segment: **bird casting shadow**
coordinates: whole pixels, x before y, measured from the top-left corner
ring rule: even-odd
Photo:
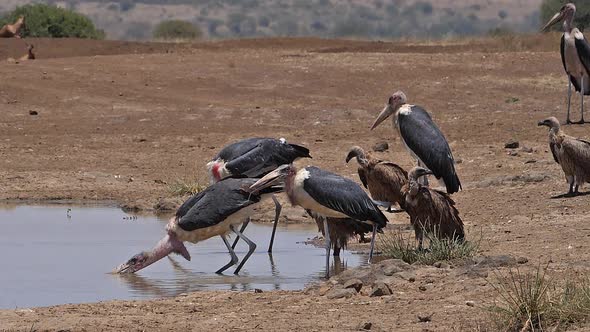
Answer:
[[[554,196],[551,197],[551,199],[571,198],[582,196],[590,195],[590,191],[588,192],[580,192],[576,194],[574,194],[566,193]]]

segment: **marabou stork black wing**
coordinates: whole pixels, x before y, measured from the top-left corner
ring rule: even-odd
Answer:
[[[310,173],[308,178],[304,180],[303,189],[318,203],[330,209],[344,214],[351,218],[361,221],[371,221],[375,223],[380,227],[386,227],[387,219],[376,205],[365,192],[356,182],[333,173],[311,166],[304,169]]]
[[[574,85],[575,91],[580,91],[580,84],[576,79],[575,77],[571,75],[567,74],[567,69],[566,65],[565,56],[565,34],[563,34],[561,39],[560,50],[562,62],[564,69],[565,70],[567,75],[568,75],[571,82]]]
[[[411,112],[400,112],[398,116],[398,123],[401,135],[403,140],[410,150],[423,162],[426,167],[432,171],[437,179],[443,178],[448,193],[453,193],[458,192],[461,188],[461,184],[455,169],[454,160],[451,150],[445,137],[438,127],[434,122],[427,111],[418,106],[411,106]]]
[[[575,40],[575,44],[577,52],[581,62],[588,73],[590,73],[590,46],[587,40],[583,35],[578,36],[576,32]],[[584,85],[584,94],[586,95],[590,94],[590,87]],[[577,91],[581,90],[578,87]]]

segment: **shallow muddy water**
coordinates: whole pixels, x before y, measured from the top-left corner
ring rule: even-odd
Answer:
[[[172,296],[191,291],[220,289],[227,290],[280,289],[284,290],[301,289],[308,283],[321,279],[324,274],[324,249],[304,244],[306,240],[319,234],[315,225],[282,225],[278,227],[272,258],[266,252],[272,228],[270,224],[250,224],[244,233],[259,246],[238,276],[232,275],[234,267],[227,270],[225,275],[218,275],[213,272],[229,261],[230,257],[221,239],[216,237],[195,245],[186,243],[193,260],[189,262],[178,256],[164,259],[133,275],[117,275],[109,274],[115,267],[140,251],[151,249],[164,234],[164,229],[167,219],[139,216],[135,218],[114,207],[72,206],[59,204],[47,206],[0,206],[0,308],[43,306],[56,304],[90,302],[117,299],[136,299]],[[344,268],[361,265],[367,257],[343,251],[340,261],[332,264],[333,273]],[[242,241],[235,251],[240,259],[247,251],[247,247]]]

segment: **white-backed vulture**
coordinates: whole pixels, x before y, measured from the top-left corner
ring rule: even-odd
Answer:
[[[20,29],[24,26],[25,22],[24,20],[24,16],[21,15],[14,24],[7,24],[0,28],[0,38],[10,38],[14,37],[17,38],[21,38],[20,33]]]
[[[572,137],[567,135],[561,130],[559,122],[555,117],[550,117],[538,123],[539,126],[546,126],[550,128],[549,133],[549,143],[551,151],[555,161],[560,164],[565,174],[569,187],[568,195],[574,195],[578,194],[578,188],[586,182],[590,182],[590,142],[588,141]]]
[[[397,203],[404,210],[405,202],[405,198],[401,188],[407,183],[407,172],[402,168],[396,164],[378,159],[367,153],[360,146],[353,146],[350,150],[346,158],[347,163],[355,156],[359,165],[358,170],[359,177],[365,188],[368,188],[372,198],[377,201],[385,202],[393,204]]]
[[[431,174],[433,173],[429,170],[419,167],[414,167],[408,174],[408,183],[404,188],[406,203],[405,207],[407,212],[410,217],[410,221],[415,231],[416,239],[418,240],[420,250],[422,246],[425,232],[433,235],[440,239],[451,239],[455,241],[464,241],[465,236],[463,223],[455,206],[455,202],[451,198],[449,194],[441,191],[432,189],[419,183],[418,178]]]
[[[364,235],[372,233],[372,227],[371,225],[359,222],[351,218],[337,218],[327,217],[330,240],[333,250],[333,256],[339,256],[341,249],[346,249],[349,239],[355,236],[359,236],[359,242],[362,243],[366,242]],[[322,216],[318,215],[309,209],[305,211],[315,220],[319,230],[325,238],[326,236]],[[377,232],[382,232],[380,227]]]

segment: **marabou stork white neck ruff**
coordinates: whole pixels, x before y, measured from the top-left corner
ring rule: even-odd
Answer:
[[[448,193],[454,193],[461,190],[461,184],[455,169],[455,162],[449,145],[444,135],[426,110],[419,106],[408,104],[405,94],[399,90],[390,97],[386,106],[372,125],[371,130],[375,128],[386,119],[393,114],[393,125],[397,130],[405,147],[408,151],[418,162],[418,166],[423,166],[432,171],[436,178],[443,181]]]
[[[171,253],[181,254],[185,259],[190,260],[190,256],[183,243],[186,241],[194,243],[216,236],[220,236],[227,247],[232,258],[230,262],[218,270],[216,273],[221,273],[238,262],[238,258],[225,237],[228,233],[233,232],[249,244],[249,251],[233,273],[237,274],[255,249],[256,245],[235,228],[247,218],[253,214],[255,205],[261,202],[264,196],[283,190],[279,187],[268,187],[263,190],[253,193],[246,190],[259,179],[241,178],[228,178],[210,186],[203,191],[193,196],[183,203],[166,227],[167,235],[149,252],[142,252],[134,256],[114,271],[118,273],[134,273],[152,264]]]
[[[573,123],[570,119],[571,93],[572,84],[574,85],[575,91],[580,93],[581,99],[581,119],[578,123],[584,123],[584,95],[590,95],[590,45],[580,30],[572,26],[576,11],[576,6],[572,3],[568,3],[561,8],[541,30],[545,31],[555,24],[563,20],[564,33],[561,39],[560,48],[562,63],[568,79],[568,89],[567,124]]]
[[[373,225],[373,232],[370,257],[372,257],[374,246],[375,234],[378,228],[386,227],[387,219],[362,188],[353,181],[316,167],[310,166],[298,170],[292,165],[283,165],[262,178],[249,188],[254,192],[281,183],[285,183],[285,190],[291,203],[311,211],[316,215],[323,217],[325,234],[330,234],[326,218],[348,218]],[[326,275],[329,276],[330,237],[326,235]]]

